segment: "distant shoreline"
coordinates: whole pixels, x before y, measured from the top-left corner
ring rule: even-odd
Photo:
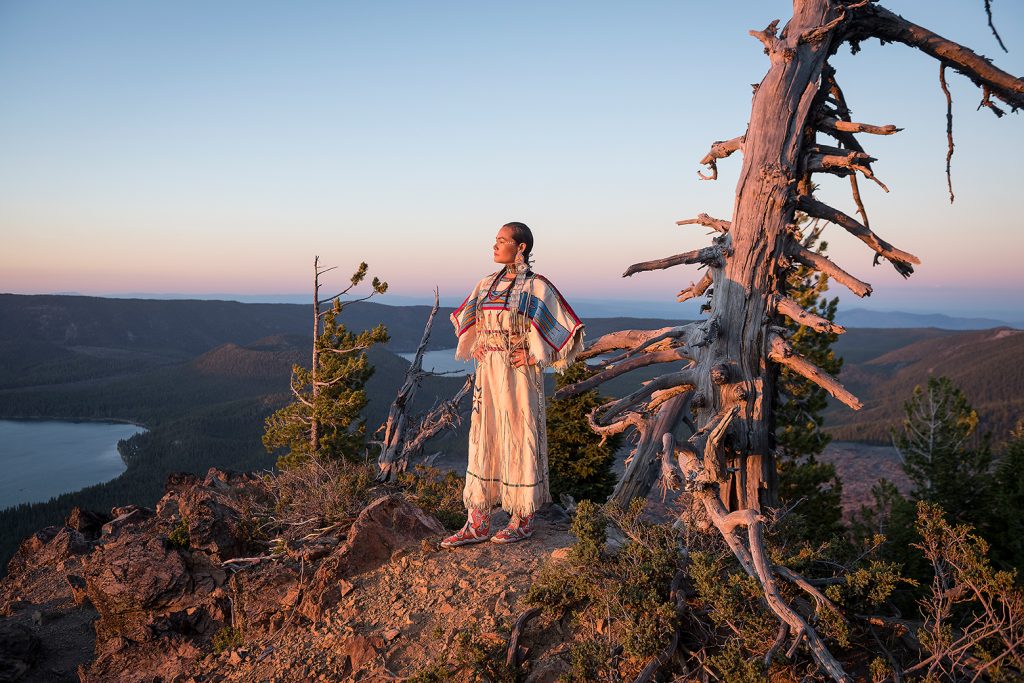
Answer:
[[[129,424],[143,429],[147,431],[151,431],[149,426],[130,420],[115,418],[96,418],[82,417],[76,418],[57,416],[28,416],[12,417],[0,415],[0,421],[56,421],[76,423],[97,423],[120,424]]]

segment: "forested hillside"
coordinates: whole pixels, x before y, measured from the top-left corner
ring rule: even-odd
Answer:
[[[899,424],[903,417],[902,407],[916,385],[925,384],[929,376],[947,376],[962,389],[980,417],[980,432],[990,431],[996,443],[1005,439],[1024,413],[1024,332],[1007,328],[957,332],[930,330],[850,330],[835,347],[845,360],[841,378],[845,386],[861,398],[865,406],[857,413],[834,403],[826,413],[826,426],[837,440],[890,443],[890,429]],[[902,333],[905,340],[916,339],[905,344],[897,344],[893,333]]]

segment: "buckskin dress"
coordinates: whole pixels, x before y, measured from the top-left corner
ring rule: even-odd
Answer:
[[[478,346],[484,350],[483,358],[477,362],[473,397],[464,501],[466,508],[488,512],[498,504],[509,513],[525,517],[550,501],[547,460],[546,414],[542,369],[549,366],[558,372],[564,371],[583,348],[583,324],[551,282],[542,276],[528,271],[516,282],[503,279],[504,269],[482,278],[451,317],[458,340],[456,358],[471,361]],[[536,364],[517,368],[512,365],[511,356],[516,348],[524,348],[537,360]]]

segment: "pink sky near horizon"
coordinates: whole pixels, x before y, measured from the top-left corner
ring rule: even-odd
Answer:
[[[246,14],[195,4],[155,8],[110,1],[93,11],[10,3],[0,13],[0,88],[16,94],[0,111],[0,226],[0,291],[19,293],[299,294],[309,291],[313,254],[338,268],[330,282],[341,284],[361,259],[399,295],[426,298],[436,283],[445,297],[457,297],[493,267],[489,248],[500,223],[521,219],[535,229],[537,270],[551,277],[567,297],[674,300],[675,292],[701,276],[693,266],[620,278],[628,264],[702,247],[710,240],[702,227],[676,227],[673,221],[703,212],[729,218],[741,157],[721,161],[718,182],[697,180],[698,161],[713,140],[742,134],[749,111],[749,84],[761,80],[768,62],[746,30],[789,15],[787,3],[745,1],[736,7],[688,8],[660,2],[629,9],[610,3],[475,9],[443,4],[434,13],[410,3],[399,19],[381,10],[313,4],[301,11],[260,4]],[[842,52],[833,59],[857,120],[904,127],[895,137],[861,136],[891,194],[861,182],[872,226],[884,239],[922,259],[908,282],[886,264],[872,267],[872,251],[833,225],[825,231],[833,260],[876,287],[871,306],[1022,311],[1024,232],[1018,201],[1024,120],[974,110],[981,94],[961,76],[949,75],[954,101],[953,206],[945,189],[945,105],[934,60],[901,47],[871,44],[855,57]],[[1024,7],[1003,3],[993,6],[1010,54],[995,46],[981,9],[943,0],[926,11],[908,0],[893,0],[885,5],[975,48],[1011,72],[1024,73]],[[821,198],[853,214],[846,180],[819,176]],[[490,47],[514,36],[530,48],[514,59]],[[268,57],[262,47],[271,38],[282,50]]]

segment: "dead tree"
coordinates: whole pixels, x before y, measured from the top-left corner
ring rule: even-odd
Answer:
[[[850,680],[805,619],[781,599],[776,585],[784,579],[805,587],[791,572],[774,570],[763,549],[761,508],[776,504],[773,407],[779,368],[784,366],[820,386],[836,399],[857,410],[861,403],[835,379],[792,351],[780,322],[783,314],[822,331],[831,325],[786,298],[786,271],[798,263],[828,275],[861,297],[871,294],[871,287],[827,258],[800,245],[793,215],[798,211],[835,223],[865,243],[878,259],[885,259],[906,278],[919,259],[878,236],[871,228],[859,193],[858,178],[866,178],[886,189],[873,170],[874,157],[866,152],[857,134],[890,135],[898,128],[854,121],[829,58],[846,42],[855,50],[868,38],[905,44],[938,60],[942,90],[948,68],[964,75],[982,90],[981,104],[998,116],[1024,106],[1024,81],[998,69],[991,61],[868,0],[793,0],[793,17],[780,33],[777,20],[751,35],[761,42],[770,61],[769,71],[755,89],[747,132],[713,146],[701,161],[710,171],[701,178],[716,179],[718,162],[740,150],[743,158],[732,218],[726,221],[701,214],[678,224],[700,224],[716,231],[709,247],[629,266],[624,275],[688,264],[708,269],[702,279],[679,293],[679,300],[709,295],[707,319],[677,328],[620,331],[598,339],[589,350],[590,355],[616,350],[622,353],[600,364],[598,375],[559,392],[558,397],[571,395],[642,365],[668,363],[666,372],[624,397],[597,408],[590,418],[595,431],[608,434],[635,427],[645,445],[663,443],[661,454],[667,474],[680,468],[683,481],[730,545],[744,570],[760,582],[767,601],[797,645],[804,640],[821,668],[836,680]],[[857,217],[814,198],[812,177],[824,173],[849,178]],[[687,401],[694,412],[696,431],[687,444],[677,444],[671,432],[677,425],[659,419],[668,406]],[[640,456],[653,457],[654,448],[635,452],[634,461]]]
[[[399,474],[407,469],[410,456],[420,452],[427,441],[444,429],[457,427],[461,422],[460,403],[472,388],[475,377],[470,373],[460,390],[451,398],[437,405],[421,418],[410,439],[408,432],[409,413],[416,391],[425,377],[448,374],[422,370],[422,360],[430,335],[434,319],[439,308],[439,294],[435,288],[435,300],[413,360],[391,406],[387,420],[378,431],[384,430],[383,440],[379,442],[381,451],[378,457],[379,470],[377,477],[377,482],[393,482]]]

